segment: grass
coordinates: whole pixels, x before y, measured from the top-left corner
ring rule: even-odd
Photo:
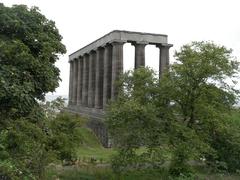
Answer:
[[[105,162],[109,163],[112,156],[118,152],[112,148],[104,148],[100,143],[97,137],[96,136],[90,129],[82,127],[83,128],[79,128],[79,132],[78,132],[82,138],[82,142],[77,152],[77,155],[80,160],[86,161],[90,161],[90,159],[95,159],[102,162],[107,163]],[[137,151],[138,154],[140,154],[146,151],[146,148],[142,147],[144,148],[139,148]]]
[[[90,129],[82,127],[83,128],[79,128],[79,134],[81,135],[82,139],[81,145],[80,146],[77,152],[78,158],[81,160],[86,160],[93,158],[97,160],[105,162],[109,162],[111,157],[116,151],[110,148],[104,148],[100,143],[97,137],[96,136]]]
[[[87,180],[131,180],[150,180],[159,179],[159,177],[163,177],[163,173],[161,174],[158,172],[148,171],[150,172],[140,172],[134,171],[136,172],[130,172],[126,174],[118,175],[114,174],[109,168],[99,168],[93,167],[89,169],[77,168],[75,168],[62,171],[57,173],[55,170],[55,176],[62,180],[74,180],[78,179]]]
[[[54,178],[55,177],[59,178],[61,180],[79,180],[77,179],[86,180],[196,180],[194,179],[201,180],[239,180],[240,178],[238,175],[228,174],[222,174],[218,173],[212,174],[214,173],[209,173],[206,171],[202,171],[191,177],[170,177],[166,169],[154,170],[130,171],[127,173],[119,175],[113,173],[110,168],[93,166],[89,166],[87,167],[78,167],[64,168],[56,170],[57,169],[51,169],[51,172],[48,173],[52,175],[49,179],[49,180]]]
[[[100,161],[104,163],[109,163],[111,159],[111,157],[117,153],[117,151],[111,148],[95,147],[80,147],[78,151],[78,156],[80,160],[97,159],[95,160]],[[137,150],[137,154],[141,154],[145,152],[146,152],[146,148],[142,147]]]
[[[99,141],[95,134],[88,128],[84,127],[82,127],[78,129],[78,132],[81,137],[82,141],[81,140],[81,144],[79,148],[85,147],[98,148],[102,148],[102,146]]]
[[[105,162],[109,162],[111,157],[114,153],[115,153],[117,152],[112,149],[98,148],[86,147],[81,147],[83,148],[79,148],[78,152],[78,156],[80,159],[84,159],[93,158],[97,160],[100,160]]]

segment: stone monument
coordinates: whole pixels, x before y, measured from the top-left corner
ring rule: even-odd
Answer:
[[[135,69],[145,66],[145,46],[149,44],[154,45],[159,49],[159,74],[160,78],[164,70],[169,64],[169,48],[173,46],[168,43],[167,35],[147,33],[115,30],[109,33],[69,55],[70,70],[69,93],[69,101],[67,110],[73,113],[79,114],[90,119],[88,125],[90,127],[100,140],[102,144],[106,147],[109,145],[107,131],[104,122],[104,110],[110,100],[114,100],[118,94],[118,90],[115,83],[123,72],[123,47],[124,43],[131,43],[135,48]]]

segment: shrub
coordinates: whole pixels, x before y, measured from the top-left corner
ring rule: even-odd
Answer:
[[[78,129],[82,127],[85,122],[85,120],[76,115],[74,115],[67,113],[59,113],[56,117],[56,118],[50,121],[49,131],[48,132],[50,137],[48,142],[48,146],[50,147],[52,151],[56,152],[57,158],[61,160],[71,161],[75,159],[76,157],[76,151],[81,142],[81,137],[79,133]]]

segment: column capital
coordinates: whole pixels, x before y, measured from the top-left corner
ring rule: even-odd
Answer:
[[[131,45],[136,46],[137,45],[141,45],[145,46],[149,44],[149,42],[143,41],[135,41],[131,43]]]
[[[83,56],[79,56],[78,59],[78,60],[82,60],[83,58]]]
[[[90,57],[91,56],[92,56],[96,55],[97,51],[93,50],[91,50],[88,55],[89,55],[89,56],[89,58],[93,58],[94,57]]]
[[[113,45],[110,43],[106,43],[103,48],[105,48],[105,49]]]
[[[121,44],[122,45],[123,44],[127,42],[128,41],[120,40],[113,40],[108,43],[112,45]]]
[[[72,60],[67,62],[71,65],[73,65],[73,62],[75,61]]]
[[[156,44],[156,47],[161,48],[161,47],[165,47],[169,48],[173,47],[173,44],[162,43],[160,44]]]
[[[96,53],[96,50],[92,50],[87,54],[91,55]]]
[[[89,53],[85,53],[81,56],[85,57],[84,56],[86,57],[87,56],[89,56],[90,51]]]
[[[96,52],[100,49],[104,48],[104,46],[100,46],[98,47],[97,47],[91,50],[89,53],[92,52]]]

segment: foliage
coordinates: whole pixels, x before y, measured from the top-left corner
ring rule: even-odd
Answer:
[[[154,77],[151,70],[138,69],[140,70],[133,72],[128,72],[123,78],[122,83],[122,90],[116,101],[112,103],[108,110],[107,114],[107,122],[110,133],[114,141],[114,145],[118,147],[129,148],[137,148],[147,143],[150,137],[150,133],[146,127],[154,127],[158,122],[155,121],[156,112],[155,111],[154,105],[151,101],[154,91],[156,86]]]
[[[45,122],[45,130],[47,137],[48,141],[47,144],[47,148],[53,152],[57,159],[61,160],[70,161],[77,157],[76,156],[77,151],[76,147],[78,147],[81,142],[82,138],[80,133],[79,131],[81,127],[85,124],[86,120],[77,115],[74,115],[63,111],[64,107],[65,99],[60,97],[59,97],[54,100],[50,102],[46,101],[48,102],[41,103],[42,111],[43,111],[46,118]]]
[[[62,160],[71,161],[75,159],[76,159],[77,147],[79,147],[81,141],[81,137],[79,133],[79,128],[81,128],[84,122],[79,116],[73,115],[66,113],[59,113],[54,120],[50,121],[48,136],[50,137],[48,143],[49,148],[56,153],[58,159]]]
[[[64,45],[60,42],[62,38],[59,34],[54,22],[48,19],[43,15],[42,15],[37,7],[29,8],[24,5],[15,5],[12,7],[7,7],[0,3],[0,82],[0,101],[1,107],[0,111],[1,121],[7,117],[16,117],[25,116],[31,111],[31,107],[38,103],[35,99],[43,100],[46,93],[49,92],[53,92],[58,85],[58,81],[60,80],[59,73],[59,69],[54,64],[58,58],[58,54],[62,54],[66,52]]]
[[[61,97],[60,95],[59,97],[58,97],[54,100],[52,101],[40,102],[40,104],[43,109],[44,113],[49,120],[52,120],[56,118],[60,111],[64,109],[65,104],[65,100],[67,99]]]
[[[164,143],[164,136],[161,122],[157,117],[157,111],[153,99],[156,94],[157,81],[152,70],[140,68],[139,70],[125,74],[120,84],[122,84],[122,90],[116,101],[112,103],[107,112],[107,123],[112,140],[113,138],[113,143],[117,148],[118,152],[114,159],[112,164],[115,172],[126,170],[130,168],[135,169],[141,169],[145,166],[154,167],[164,162],[160,155],[162,150],[163,149],[159,146]],[[144,146],[147,148],[147,151],[141,154],[137,154],[137,151]]]
[[[8,124],[5,130],[1,132],[0,156],[2,160],[0,166],[0,175],[3,175],[12,179],[22,179],[26,178],[35,179],[43,179],[46,171],[46,167],[50,162],[54,162],[58,160],[63,161],[63,160],[68,162],[73,160],[76,158],[77,148],[79,146],[81,138],[78,129],[82,127],[85,121],[80,118],[80,117],[66,113],[59,113],[53,112],[53,114],[45,113],[47,109],[51,109],[54,107],[62,107],[63,100],[59,98],[52,102],[47,102],[41,106],[44,108],[39,107],[34,110],[37,112],[31,112],[30,115],[24,118],[17,119]],[[41,119],[36,119],[36,115],[38,111],[42,112]]]
[[[239,128],[225,121],[232,109],[238,97],[238,90],[233,86],[237,83],[234,80],[238,71],[238,63],[231,55],[231,51],[224,47],[215,44],[211,42],[195,42],[183,46],[180,51],[175,53],[175,57],[177,62],[170,67],[169,71],[164,73],[159,82],[155,77],[154,73],[149,69],[138,69],[133,72],[129,72],[123,76],[121,83],[121,92],[116,101],[111,104],[107,112],[107,122],[110,134],[119,153],[113,160],[113,165],[116,171],[122,172],[133,168],[132,164],[145,164],[144,167],[149,167],[149,164],[153,164],[157,157],[160,157],[160,162],[164,162],[168,157],[160,156],[163,148],[167,148],[172,155],[170,166],[170,173],[175,176],[184,175],[191,175],[193,172],[189,163],[192,161],[195,163],[206,163],[212,167],[219,162],[223,165],[227,171],[237,171],[239,168]],[[142,146],[147,147],[148,153],[143,156],[136,156],[135,150]],[[157,150],[157,156],[152,160],[151,150]],[[140,163],[136,161],[140,159]]]
[[[234,148],[230,145],[235,141],[231,136],[237,136],[237,131],[230,130],[236,127],[232,127],[224,122],[228,113],[230,112],[237,100],[239,91],[234,88],[234,78],[238,70],[238,63],[231,55],[231,51],[222,46],[215,45],[214,43],[208,42],[192,42],[194,43],[182,47],[180,52],[176,52],[175,56],[178,63],[173,64],[169,73],[167,73],[160,83],[160,91],[169,92],[167,96],[172,104],[171,108],[175,116],[174,119],[177,119],[181,125],[191,129],[195,134],[194,141],[198,140],[202,148],[195,149],[208,161],[215,159],[213,163],[215,165],[217,160],[226,163],[227,169],[236,171],[239,167],[238,163],[231,163],[226,159],[231,156],[234,159],[239,159],[238,153],[240,149],[238,148],[240,144]],[[233,153],[227,157],[223,154],[222,154],[220,149],[226,149],[225,152],[230,150],[227,148],[230,147],[231,151],[236,150],[236,154]],[[218,143],[218,140],[222,135],[229,144],[223,143]],[[232,85],[227,81],[231,80],[233,81]]]
[[[193,42],[192,44],[183,46],[180,52],[175,52],[175,57],[178,62],[173,65],[170,71],[161,82],[162,89],[171,90],[168,96],[172,102],[176,104],[175,108],[181,113],[182,120],[186,122],[189,127],[196,125],[199,116],[205,119],[214,118],[221,113],[228,112],[236,102],[236,94],[239,92],[236,90],[225,81],[228,78],[234,78],[238,70],[238,62],[231,58],[231,50],[226,49],[224,46],[218,46],[212,43],[206,42]]]
[[[41,178],[44,173],[46,164],[48,164],[50,157],[50,153],[48,153],[46,147],[47,137],[40,124],[32,122],[28,120],[33,117],[27,116],[29,117],[16,119],[10,123],[8,125],[4,131],[0,131],[4,134],[2,141],[2,147],[0,151],[0,155],[6,155],[1,157],[4,163],[5,161],[4,169],[1,169],[1,173],[7,177],[11,179],[21,179],[28,178],[32,179],[35,177]],[[5,168],[7,164],[8,168]]]
[[[0,96],[0,132],[1,136],[0,147],[0,154],[1,158],[0,167],[0,174],[1,178],[10,179],[43,179],[44,172],[47,164],[53,161],[55,155],[52,149],[48,148],[49,136],[47,133],[49,129],[49,121],[43,109],[39,104],[39,101],[44,100],[45,93],[53,92],[58,85],[60,79],[59,74],[59,70],[54,64],[58,59],[58,55],[66,52],[65,46],[61,42],[62,38],[57,29],[54,22],[42,15],[37,7],[29,8],[24,5],[15,5],[11,7],[7,7],[0,3]]]
[[[234,172],[238,172],[240,168],[240,125],[231,120],[227,120],[224,124],[224,126],[218,127],[219,128],[215,131],[214,138],[211,143],[211,144],[216,151],[216,156],[213,160],[211,156],[210,158],[211,161],[207,162],[216,170]]]

